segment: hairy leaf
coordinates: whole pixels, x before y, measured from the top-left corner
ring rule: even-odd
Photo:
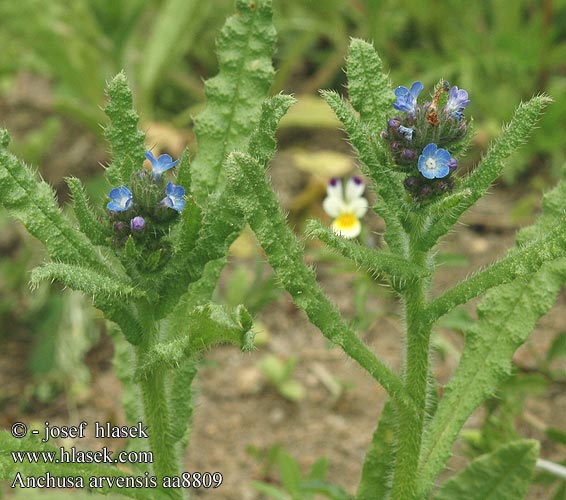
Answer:
[[[141,168],[145,157],[145,148],[144,144],[145,134],[138,130],[138,116],[133,106],[133,100],[132,93],[129,87],[125,73],[121,72],[110,81],[106,90],[109,100],[104,112],[110,117],[110,123],[105,130],[105,136],[111,147],[113,162],[106,170],[106,175],[110,183],[116,187],[122,184],[128,184],[132,174]]]
[[[430,249],[459,219],[463,213],[485,194],[493,183],[501,173],[504,166],[503,161],[508,157],[528,138],[545,107],[552,101],[549,97],[543,95],[534,97],[529,101],[519,105],[511,121],[504,129],[503,133],[490,148],[479,164],[474,170],[461,184],[460,189],[467,193],[469,189],[471,196],[464,196],[459,204],[444,212],[436,214],[431,227],[421,245],[422,249]]]
[[[566,218],[554,218],[554,226],[548,229],[548,234],[519,249],[510,251],[508,256],[484,270],[478,272],[444,293],[430,304],[428,313],[432,320],[436,320],[459,305],[467,302],[471,299],[482,294],[492,287],[508,283],[518,278],[534,273],[545,263],[566,256]]]
[[[176,183],[184,187],[186,193],[190,193],[191,189],[192,179],[190,157],[189,149],[185,149],[182,154],[180,158],[179,163],[176,168],[176,172],[177,178]]]
[[[526,244],[530,241],[545,235],[554,230],[559,222],[564,220],[566,216],[566,168],[564,169],[562,178],[558,184],[543,196],[542,213],[533,225],[522,229],[518,232],[516,240],[519,246]]]
[[[376,431],[374,432],[372,442],[367,452],[363,465],[361,478],[356,495],[356,500],[373,500],[377,498],[387,498],[390,490],[392,473],[395,461],[394,440],[395,442],[395,416],[394,407],[390,399],[388,400],[383,408]]]
[[[420,267],[402,257],[383,251],[376,251],[365,246],[345,239],[337,235],[331,230],[322,226],[321,222],[316,220],[312,220],[308,222],[305,230],[310,237],[316,237],[334,249],[342,255],[352,260],[358,265],[366,269],[375,276],[383,273],[392,278],[398,280],[409,281],[427,276],[431,273],[428,270]]]
[[[279,122],[289,109],[296,101],[292,96],[280,94],[273,97],[267,98],[263,103],[259,122],[250,139],[248,149],[248,153],[258,161],[262,165],[267,169],[268,164],[275,152],[277,144],[275,137],[275,133]]]
[[[141,367],[138,371],[136,378],[148,378],[153,371],[177,367],[186,360],[194,360],[203,352],[218,344],[229,343],[240,345],[242,350],[247,351],[253,349],[253,337],[249,335],[252,325],[252,318],[243,306],[239,306],[233,311],[227,311],[224,307],[214,304],[209,304],[196,308],[185,320],[189,328],[188,332],[169,342],[158,344],[152,348],[141,362]]]
[[[110,234],[108,226],[104,224],[99,216],[89,202],[83,186],[79,179],[72,177],[66,179],[68,185],[73,199],[75,213],[81,230],[90,240],[94,245],[103,245]]]
[[[240,210],[235,207],[239,194],[228,189],[213,193],[202,210],[192,199],[186,204],[192,213],[184,213],[181,228],[181,245],[164,276],[163,286],[170,291],[172,282],[177,294],[184,294],[173,315],[173,322],[182,321],[186,313],[195,307],[204,304],[210,300],[226,261],[226,255],[230,246],[240,233],[245,224]],[[251,152],[261,163],[265,170],[276,148],[275,135],[278,122],[294,101],[290,96],[279,95],[265,100],[258,125],[251,135],[249,147]],[[171,304],[163,303],[163,309],[166,313]],[[175,292],[168,295],[175,298]]]
[[[435,500],[452,500],[456,499],[477,500],[519,500],[525,497],[535,465],[539,450],[539,442],[532,440],[524,440],[507,444],[493,452],[475,459],[461,472],[448,479],[442,486],[435,497]]]
[[[53,262],[50,262],[34,269],[31,276],[31,284],[36,285],[43,280],[57,280],[75,290],[79,290],[95,298],[99,297],[103,299],[116,298],[134,297],[139,298],[144,296],[143,292],[136,289],[128,283],[118,281],[114,278],[107,277],[96,272],[91,269],[76,265]]]
[[[465,349],[456,372],[448,384],[424,440],[420,466],[420,490],[423,495],[430,489],[435,476],[441,471],[450,455],[452,446],[469,415],[494,391],[499,383],[509,375],[513,353],[525,341],[537,322],[553,305],[566,277],[566,259],[559,259],[543,265],[538,272],[515,282],[497,287],[488,292],[478,307],[479,319],[467,336]]]
[[[180,443],[182,449],[186,448],[190,437],[194,404],[194,390],[192,386],[194,380],[198,372],[198,361],[186,359],[173,373],[170,391],[171,415],[171,429],[174,441]]]
[[[207,106],[195,119],[195,131],[200,148],[192,165],[193,177],[193,193],[198,203],[203,203],[209,193],[222,187],[224,180],[221,167],[228,153],[236,149],[244,150],[251,134],[258,122],[261,104],[267,93],[272,82],[273,70],[271,61],[276,37],[271,18],[271,0],[236,0],[237,13],[228,19],[217,40],[217,50],[220,68],[219,74],[205,83]]]
[[[388,77],[383,71],[382,62],[372,45],[359,39],[351,39],[347,64],[348,88],[350,100],[353,106],[360,114],[360,118],[372,128],[377,131],[385,128],[387,114],[393,109],[392,105],[395,100]]]
[[[4,147],[0,147],[0,198],[1,202],[13,216],[21,221],[31,234],[44,244],[50,258],[70,263],[78,263],[89,265],[101,270],[105,274],[110,273],[103,259],[87,237],[75,230],[70,222],[60,209],[55,198],[54,192],[48,184],[40,180],[36,180],[34,172],[30,168],[7,151]],[[3,130],[3,137],[8,138],[7,133]]]

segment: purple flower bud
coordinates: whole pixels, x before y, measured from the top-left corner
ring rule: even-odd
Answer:
[[[119,233],[124,229],[124,225],[123,222],[119,221],[117,222],[115,222],[113,226],[115,232]]]
[[[424,185],[421,190],[420,196],[421,195],[423,197],[429,197],[432,192],[432,188],[428,185]]]
[[[144,229],[145,225],[145,221],[142,216],[137,216],[133,218],[132,218],[130,222],[130,227],[132,231],[140,231]]]
[[[401,124],[401,123],[399,119],[394,117],[388,120],[388,126],[389,128],[394,130],[398,129]]]
[[[415,159],[416,157],[417,156],[415,151],[411,149],[403,149],[401,155],[403,159],[403,160],[410,161]]]
[[[392,142],[390,145],[392,151],[396,151],[399,150],[400,144],[397,142]]]
[[[334,187],[338,184],[339,180],[338,178],[331,178],[331,180],[329,182],[330,186]]]
[[[458,163],[457,165],[457,161],[455,158],[451,158],[448,163],[448,165],[450,172],[454,172],[452,171],[456,170]]]
[[[417,178],[413,176],[410,176],[405,179],[404,184],[405,188],[409,190],[413,190],[417,185]]]
[[[386,140],[388,137],[388,133],[385,131],[381,131],[380,133],[380,137],[382,140]]]

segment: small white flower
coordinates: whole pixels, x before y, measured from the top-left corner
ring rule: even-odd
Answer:
[[[349,239],[357,237],[361,231],[361,224],[359,219],[366,214],[368,207],[368,202],[363,196],[365,186],[362,180],[357,177],[353,177],[348,180],[344,190],[341,179],[332,178],[327,187],[327,196],[323,202],[323,207],[326,213],[335,219],[331,226],[334,232],[341,236]]]

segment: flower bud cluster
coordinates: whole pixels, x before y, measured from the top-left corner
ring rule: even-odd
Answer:
[[[164,180],[162,173],[176,166],[179,160],[173,161],[170,155],[162,154],[157,160],[150,151],[145,154],[152,166],[151,171],[141,170],[134,173],[129,182],[129,187],[123,185],[112,189],[109,194],[110,200],[107,204],[108,215],[113,231],[113,245],[118,248],[123,248],[127,240],[131,237],[145,249],[151,251],[162,249],[163,244],[160,240],[168,233],[171,225],[177,218],[185,203],[185,191],[183,187]]]
[[[386,142],[398,169],[408,174],[403,184],[415,201],[421,202],[452,190],[454,186],[454,180],[451,176],[457,167],[457,160],[450,155],[450,148],[462,140],[468,132],[468,123],[464,118],[464,110],[470,103],[467,92],[455,86],[451,88],[446,81],[441,81],[430,101],[419,104],[417,99],[423,88],[422,82],[416,82],[408,89],[402,86],[395,88],[396,101],[392,107],[399,112],[387,120],[387,129],[381,133],[381,138]]]

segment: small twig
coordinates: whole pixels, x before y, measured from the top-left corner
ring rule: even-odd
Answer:
[[[566,467],[544,459],[537,459],[536,464],[536,468],[543,470],[552,474],[566,481]]]

